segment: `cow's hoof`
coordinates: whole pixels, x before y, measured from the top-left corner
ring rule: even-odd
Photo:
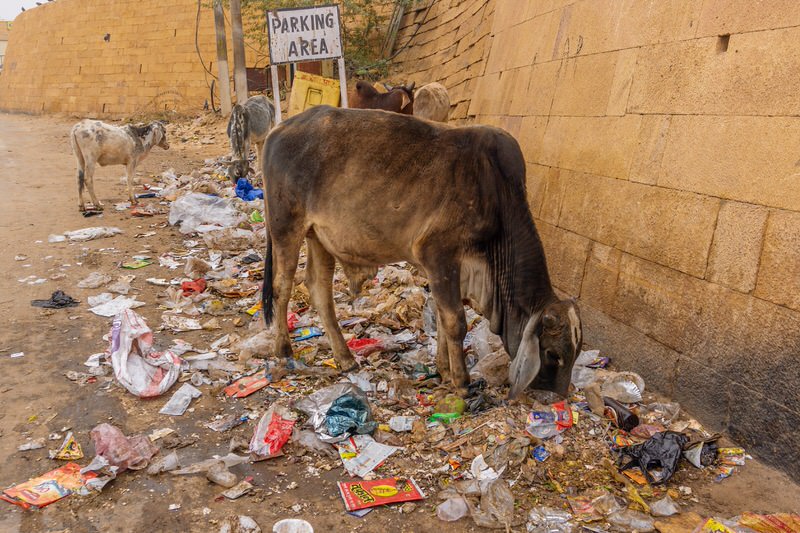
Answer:
[[[83,213],[84,211],[85,213],[86,209],[85,205],[79,205],[79,212]]]
[[[352,371],[357,370],[359,367],[358,363],[351,357],[344,359],[335,359],[338,367],[341,373],[348,373]]]

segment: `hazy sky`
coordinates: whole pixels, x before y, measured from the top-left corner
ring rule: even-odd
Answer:
[[[36,0],[0,0],[0,20],[13,20],[17,15],[21,13],[21,7],[25,7],[27,9],[36,6]],[[41,3],[46,3],[46,0],[37,0]]]

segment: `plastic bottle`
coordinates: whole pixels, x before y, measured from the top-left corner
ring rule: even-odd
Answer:
[[[612,421],[614,425],[625,431],[630,431],[640,424],[639,419],[637,415],[632,412],[620,402],[608,397],[603,397],[605,407],[604,412],[604,416]]]

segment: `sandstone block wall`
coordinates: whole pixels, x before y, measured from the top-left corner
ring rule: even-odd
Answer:
[[[529,199],[547,254],[553,282],[564,292],[580,297],[588,341],[645,377],[649,386],[673,396],[711,428],[728,432],[750,450],[800,476],[800,260],[800,98],[800,9],[792,0],[529,0],[437,0],[409,45],[397,56],[397,77],[444,83],[454,97],[453,119],[500,126],[518,137],[527,162]],[[404,34],[411,35],[425,14],[425,4],[406,16]]]
[[[199,111],[210,98],[209,85],[213,78],[204,71],[195,47],[197,4],[196,0],[58,0],[24,12],[15,19],[0,80],[0,110],[38,113],[63,113],[98,116],[126,116],[132,114],[175,110],[181,112]],[[213,14],[209,8],[202,8],[197,40],[204,62],[217,75]],[[106,34],[110,35],[109,41],[103,41]],[[230,27],[227,40],[230,48]],[[233,56],[229,50],[229,65]]]

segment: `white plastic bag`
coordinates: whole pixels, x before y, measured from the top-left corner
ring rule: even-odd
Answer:
[[[169,351],[159,352],[153,351],[153,335],[143,318],[134,311],[127,309],[118,314],[113,321],[110,336],[110,351],[112,364],[117,381],[134,395],[141,397],[154,397],[163,394],[176,382],[180,373],[181,359]]]
[[[171,226],[179,223],[181,233],[203,232],[236,226],[245,217],[234,206],[231,200],[200,193],[189,193],[174,201],[171,205],[168,219]]]
[[[90,227],[77,230],[64,232],[63,236],[73,242],[83,242],[100,238],[113,236],[122,233],[122,229],[115,227]]]

